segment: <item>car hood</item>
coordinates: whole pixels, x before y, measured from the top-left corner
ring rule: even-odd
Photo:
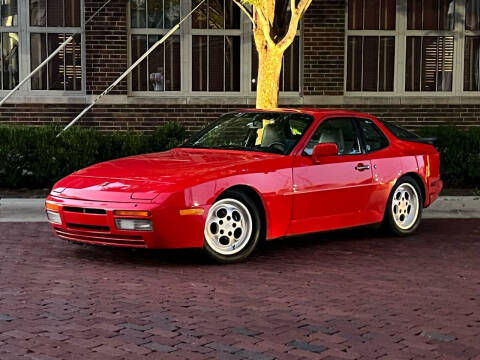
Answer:
[[[217,150],[178,148],[166,152],[141,155],[118,159],[97,164],[78,171],[58,182],[53,189],[53,194],[58,196],[86,200],[115,201],[131,201],[132,199],[140,201],[152,201],[160,192],[173,192],[200,183],[223,177],[260,169],[265,161],[269,161],[284,157],[281,155],[256,152]]]

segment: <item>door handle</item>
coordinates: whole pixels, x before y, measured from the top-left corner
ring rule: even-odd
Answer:
[[[355,165],[355,170],[360,171],[362,171],[370,169],[370,165],[365,165],[361,163],[356,166]]]

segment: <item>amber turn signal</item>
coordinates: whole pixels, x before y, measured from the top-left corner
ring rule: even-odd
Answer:
[[[203,215],[204,211],[204,209],[184,209],[179,211],[181,216],[186,215]]]
[[[114,213],[114,215],[119,216],[127,216],[144,217],[148,217],[151,215],[150,211],[138,210],[115,210]]]
[[[59,211],[61,208],[61,206],[57,204],[50,202],[46,202],[45,205],[46,209],[52,211]]]

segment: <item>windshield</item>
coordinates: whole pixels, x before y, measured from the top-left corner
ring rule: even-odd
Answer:
[[[233,113],[227,114],[187,141],[182,147],[218,149],[225,149],[267,152],[276,153],[285,155],[290,153],[313,121],[313,117],[309,115],[298,113],[264,112],[245,112],[241,113]]]

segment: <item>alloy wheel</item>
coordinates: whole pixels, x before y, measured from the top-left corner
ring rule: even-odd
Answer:
[[[396,225],[402,230],[406,230],[413,226],[417,219],[419,211],[419,197],[415,188],[409,183],[402,183],[395,191],[391,204],[393,219]]]
[[[237,200],[229,198],[218,200],[210,209],[207,218],[204,231],[205,239],[210,247],[216,252],[223,255],[232,255],[238,253],[247,245],[252,233],[253,226],[252,222],[252,218],[248,209],[243,203]]]

